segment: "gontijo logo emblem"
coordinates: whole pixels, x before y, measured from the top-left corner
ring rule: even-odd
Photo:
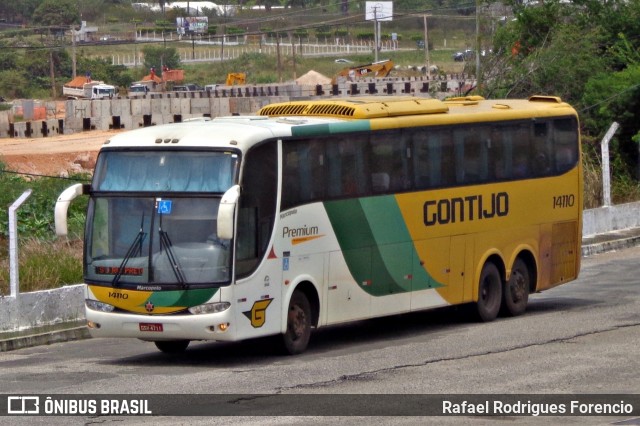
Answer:
[[[258,328],[263,326],[266,320],[266,310],[273,299],[272,298],[255,301],[250,311],[243,312],[244,315],[250,320],[251,324],[254,328]]]

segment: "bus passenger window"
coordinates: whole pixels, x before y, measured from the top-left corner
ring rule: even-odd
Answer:
[[[556,171],[561,173],[570,169],[576,164],[578,157],[578,134],[576,121],[572,119],[559,119],[554,121],[554,133],[555,155]]]
[[[529,160],[526,153],[520,152],[516,154],[513,165],[513,177],[518,178],[524,178],[529,176]]]
[[[241,178],[242,191],[240,196],[236,236],[237,260],[236,271],[239,277],[247,275],[255,269],[266,252],[273,228],[277,196],[277,158],[276,143],[268,142],[250,149],[245,158],[244,174]]]
[[[374,133],[371,137],[370,142],[371,153],[370,154],[371,183],[373,193],[381,193],[402,191],[408,189],[411,185],[409,178],[409,156],[405,138],[397,131],[383,131]]]
[[[367,167],[365,163],[365,159],[366,145],[369,139],[364,135],[354,135],[349,138],[333,142],[327,145],[328,182],[329,184],[327,190],[329,197],[358,196],[362,196],[368,194],[370,190],[370,177],[366,172]]]
[[[560,147],[556,152],[556,167],[559,172],[563,172],[569,170],[574,163],[575,163],[571,149],[567,147]]]
[[[385,173],[372,173],[372,189],[374,193],[382,192],[383,193],[389,190],[390,178],[389,174]]]
[[[551,141],[549,137],[548,126],[548,122],[537,122],[533,124],[533,167],[532,174],[535,176],[545,176],[549,175],[551,171],[550,156],[550,149]]]
[[[281,209],[286,209],[298,204],[300,201],[300,184],[298,160],[298,152],[288,152],[285,147],[283,170],[282,187],[282,194]]]
[[[416,189],[424,189],[435,186],[439,182],[440,168],[439,170],[439,151],[431,147],[436,144],[436,137],[429,132],[425,131],[414,131],[412,133],[413,168],[414,174],[414,185]],[[438,162],[432,162],[437,156]]]

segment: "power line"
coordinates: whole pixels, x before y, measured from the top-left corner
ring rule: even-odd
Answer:
[[[74,177],[53,176],[51,175],[38,174],[22,172],[7,170],[0,170],[0,173],[12,174],[16,175],[36,177],[52,178],[53,179],[67,180],[87,182],[91,182],[91,179]]]

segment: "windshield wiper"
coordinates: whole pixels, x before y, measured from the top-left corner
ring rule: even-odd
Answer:
[[[185,279],[179,264],[177,258],[173,252],[172,248],[172,244],[167,232],[162,229],[162,215],[160,215],[160,223],[158,231],[159,231],[161,251],[163,249],[166,251],[169,262],[174,273],[175,277],[178,282],[183,288],[187,287]]]
[[[128,249],[126,254],[117,271],[112,281],[112,286],[115,287],[118,285],[120,279],[124,272],[126,265],[130,259],[137,252],[140,256],[142,252],[142,244],[147,234],[143,231],[144,221],[144,212],[142,215],[140,229],[134,240]]]

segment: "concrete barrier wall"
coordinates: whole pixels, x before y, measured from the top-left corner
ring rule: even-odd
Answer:
[[[640,227],[640,202],[633,202],[624,204],[585,210],[583,217],[583,236],[590,236],[618,230]]]
[[[65,115],[60,124],[51,123],[47,120],[32,120],[13,123],[9,111],[0,113],[0,137],[30,138],[51,136],[60,132],[42,132],[42,121],[46,122],[45,128],[59,128],[65,133],[74,133],[91,130],[107,130],[115,128],[130,129],[152,125],[157,125],[204,116],[214,117],[232,114],[252,114],[262,106],[275,102],[322,97],[328,98],[370,95],[405,95],[442,98],[459,93],[474,82],[463,75],[455,75],[446,80],[410,79],[367,79],[356,82],[343,81],[338,84],[312,85],[282,84],[275,85],[219,86],[212,92],[173,92],[149,94],[141,97],[133,97],[96,100],[69,100],[64,103]],[[47,110],[56,111],[56,102],[45,104]]]
[[[6,297],[0,298],[0,332],[8,332],[17,331],[44,326],[81,320],[85,318],[84,309],[84,284],[78,284],[51,290],[32,292],[19,294],[17,298]]]

